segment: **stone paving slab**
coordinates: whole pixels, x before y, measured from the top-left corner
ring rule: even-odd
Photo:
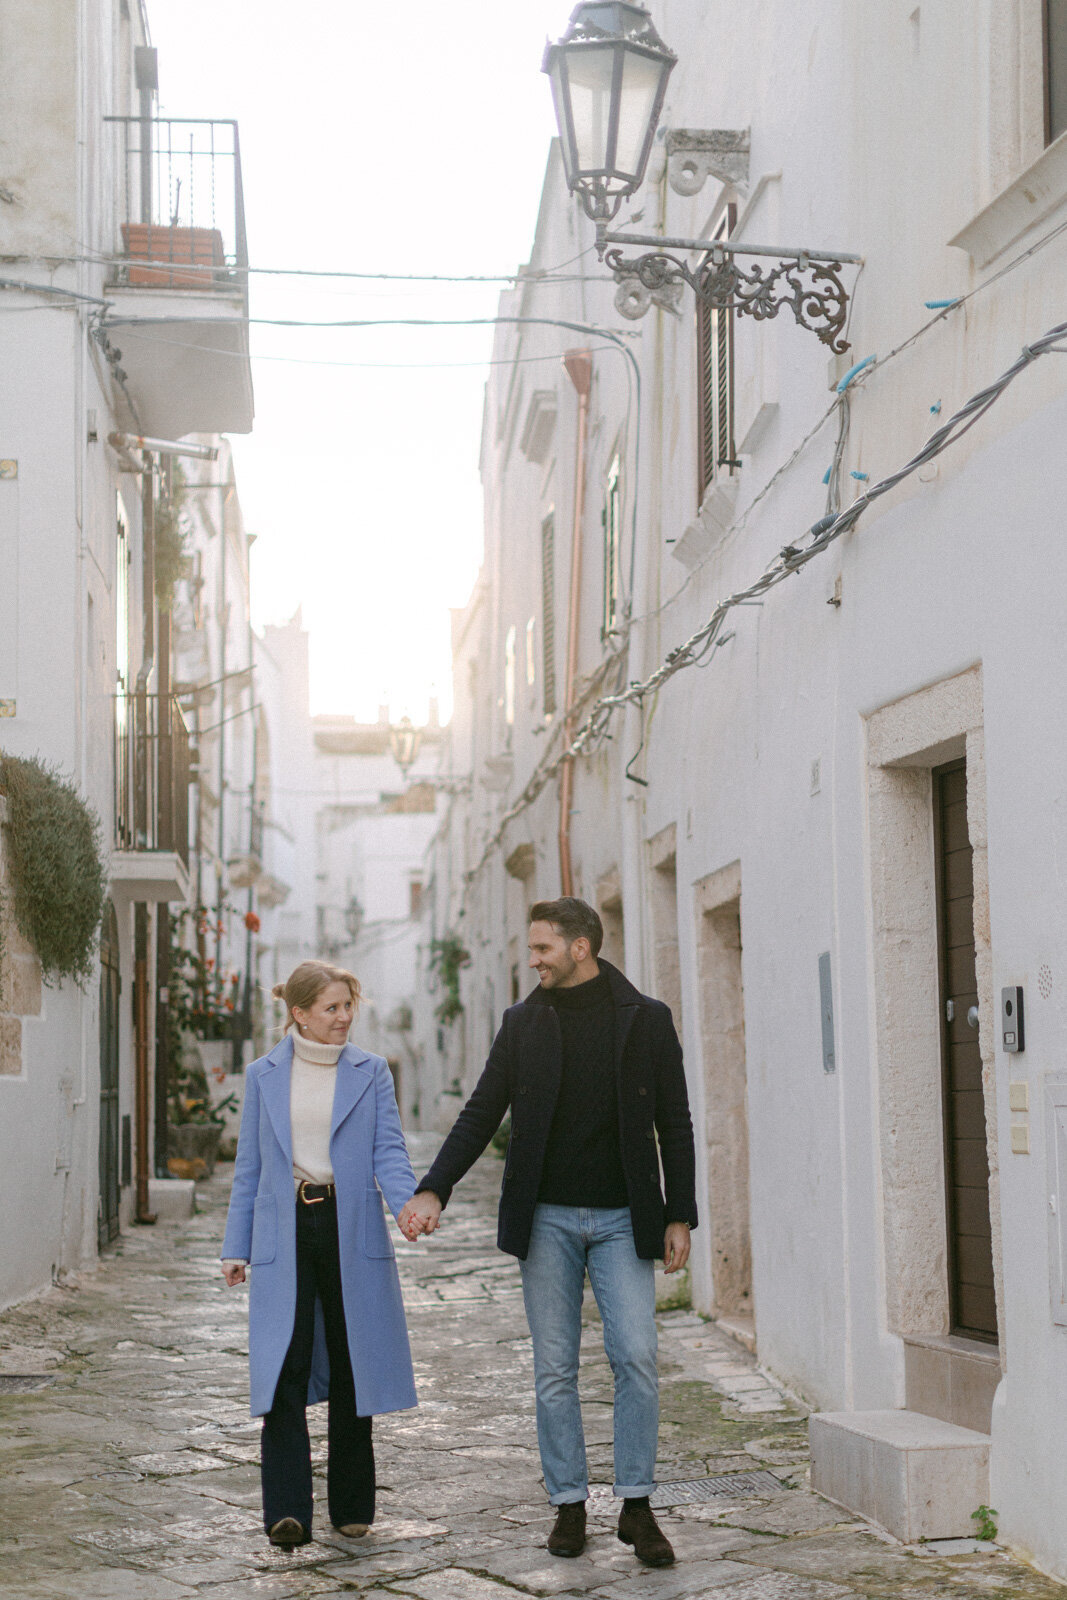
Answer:
[[[646,1570],[617,1539],[611,1497],[591,1509],[587,1553],[573,1561],[550,1557],[544,1544],[551,1523],[536,1452],[531,1352],[516,1265],[494,1249],[499,1162],[488,1156],[459,1188],[437,1236],[416,1246],[397,1240],[421,1405],[375,1423],[380,1488],[378,1520],[366,1539],[346,1540],[317,1515],[313,1543],[287,1554],[270,1548],[259,1524],[258,1425],[247,1412],[246,1290],[226,1291],[216,1268],[230,1168],[201,1187],[200,1213],[189,1221],[126,1234],[92,1276],[0,1315],[0,1373],[48,1375],[49,1387],[0,1395],[0,1455],[4,1514],[0,1522],[0,1596],[8,1600],[485,1600],[538,1596],[553,1600],[677,1600],[721,1594],[723,1600],[1017,1600],[1063,1600],[1065,1590],[996,1550],[904,1548],[843,1514],[806,1487],[806,1413],[727,1333],[683,1307],[661,1313],[662,1431],[657,1475],[663,1483],[765,1468],[780,1481],[767,1495],[683,1505],[660,1515],[680,1558],[674,1569]],[[589,1294],[584,1314],[582,1388],[591,1471],[597,1484],[611,1482],[611,1385],[598,1314]],[[325,1407],[309,1412],[318,1503],[324,1505]],[[418,1138],[415,1165],[431,1157],[437,1141]]]

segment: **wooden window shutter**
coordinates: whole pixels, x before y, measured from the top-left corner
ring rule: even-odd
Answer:
[[[716,476],[735,470],[734,429],[733,325],[732,311],[714,309],[699,299],[696,307],[698,414],[697,440],[698,474],[698,507]],[[736,207],[731,205],[715,233],[715,239],[728,239],[736,219]]]
[[[1046,143],[1051,143],[1067,129],[1067,0],[1044,0],[1043,9],[1044,30]]]

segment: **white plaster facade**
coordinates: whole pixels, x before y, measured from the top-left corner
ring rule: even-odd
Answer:
[[[1054,356],[1031,367],[957,446],[869,509],[856,530],[752,607],[735,611],[705,670],[685,670],[643,705],[614,716],[610,740],[577,761],[571,827],[576,892],[605,909],[610,942],[636,984],[671,1000],[686,1047],[704,1223],[694,1236],[693,1291],[699,1307],[753,1320],[761,1361],[818,1407],[844,1412],[953,1407],[932,1392],[952,1368],[971,1427],[990,1432],[990,1494],[1004,1539],[1066,1578],[1067,1384],[1059,1182],[1067,943],[1062,908],[1067,818],[1060,460],[1067,405],[1067,369]],[[1067,166],[1064,137],[1044,148],[1040,7],[1035,0],[800,6],[765,0],[743,16],[716,0],[657,0],[654,21],[677,55],[663,129],[751,129],[749,181],[681,196],[668,183],[662,142],[636,206],[642,230],[704,239],[736,204],[735,240],[857,252],[848,357],[836,358],[790,318],[734,324],[734,438],[741,469],[719,473],[697,521],[697,378],[693,297],[624,322],[552,149],[526,280],[501,298],[500,315],[600,325],[620,335],[641,370],[640,403],[624,356],[595,333],[502,322],[487,384],[484,432],[485,560],[473,597],[454,625],[455,712],[442,765],[472,778],[471,794],[451,797],[433,857],[431,933],[463,941],[462,1016],[441,1030],[429,995],[418,1010],[427,1099],[475,1080],[504,1005],[525,987],[525,914],[531,900],[560,892],[555,781],[495,837],[547,749],[560,749],[578,401],[559,359],[567,348],[590,348],[594,367],[584,491],[579,677],[594,693],[646,677],[731,594],[824,515],[838,414],[824,418],[847,366],[876,352],[884,359],[853,385],[841,480],[845,502],[909,458],[937,424],[1063,316]],[[999,1346],[952,1338],[948,1302],[931,771],[964,759]],[[603,512],[615,469],[621,480],[620,619],[604,636]],[[555,712],[546,716],[543,529],[554,516]],[[999,1048],[999,990],[1025,986],[1027,1049],[1014,1057]],[[832,972],[832,1071],[824,1063],[819,956]],[[974,292],[938,321],[923,303]]]
[[[111,119],[155,112],[138,94],[135,63],[149,42],[144,8],[86,0],[6,0],[0,8],[0,57],[4,64],[4,113],[0,123],[0,460],[0,749],[19,757],[41,757],[67,774],[98,814],[110,862],[121,1001],[116,1008],[119,1127],[134,1114],[133,946],[136,904],[147,905],[146,966],[148,1169],[154,1175],[155,928],[167,904],[183,900],[190,880],[180,852],[118,837],[115,770],[117,690],[160,693],[166,662],[150,571],[145,568],[145,489],[140,456],[110,442],[110,435],[250,428],[251,391],[244,284],[228,268],[207,290],[164,281],[144,296],[125,253],[125,164]],[[0,1202],[13,1225],[0,1263],[0,1306],[92,1263],[96,1256],[100,1194],[100,996],[98,983],[37,988],[31,951],[9,927],[0,992]],[[205,333],[202,359],[182,377],[159,360],[136,358],[178,321],[198,341],[205,322],[224,321],[230,352],[222,359]],[[114,1154],[126,1180],[141,1151],[125,1134]],[[132,1197],[127,1180],[121,1196],[121,1220],[129,1221]]]

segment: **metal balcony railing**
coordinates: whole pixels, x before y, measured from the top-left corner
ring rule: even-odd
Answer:
[[[238,126],[234,120],[107,117],[116,141],[114,167],[117,177],[117,282],[136,287],[209,292],[221,287],[246,289],[248,264]]]
[[[131,851],[174,851],[187,868],[189,859],[189,734],[176,697],[137,693],[116,696],[115,749],[115,798],[116,848]]]

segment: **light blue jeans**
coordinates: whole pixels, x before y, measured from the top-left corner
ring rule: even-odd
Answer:
[[[637,1257],[629,1209],[583,1208],[537,1204],[528,1258],[520,1263],[526,1312],[533,1343],[538,1439],[545,1482],[552,1505],[585,1501],[588,1496],[587,1461],[578,1390],[581,1313],[587,1269],[603,1324],[605,1349],[614,1375],[614,1495],[639,1498],[653,1492],[659,1413],[654,1263]]]

